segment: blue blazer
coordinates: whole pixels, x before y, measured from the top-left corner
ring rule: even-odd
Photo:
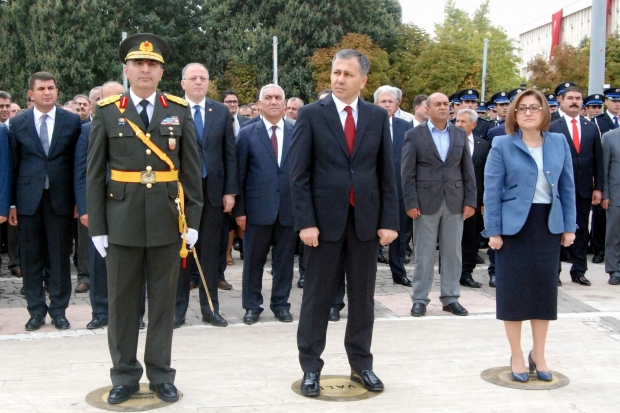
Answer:
[[[87,214],[86,193],[86,175],[87,159],[89,139],[92,122],[87,122],[89,123],[82,124],[81,131],[78,141],[75,148],[74,185],[75,198],[79,217]]]
[[[12,174],[12,166],[10,149],[9,145],[7,127],[1,124],[0,125],[0,216],[8,217],[11,198]]]
[[[393,157],[398,197],[399,201],[404,199],[403,195],[401,173],[402,150],[404,141],[404,136],[407,131],[413,128],[413,122],[408,122],[402,119],[396,117],[392,117],[392,129],[393,137],[392,141]]]
[[[481,233],[486,237],[517,234],[525,223],[533,200],[538,174],[538,169],[535,161],[521,138],[521,130],[514,134],[495,137],[485,168],[484,217],[485,230]],[[576,206],[571,153],[567,142],[563,135],[557,133],[543,132],[543,157],[544,171],[552,191],[552,201],[548,224],[549,232],[556,234],[576,231]]]
[[[489,129],[486,135],[486,141],[491,145],[495,137],[503,135],[506,135],[505,125],[506,124],[502,123],[497,126],[493,127]]]
[[[289,122],[284,121],[284,131],[281,161],[279,167],[271,143],[270,137],[262,119],[240,129],[236,142],[238,167],[239,185],[240,190],[236,202],[234,210],[234,217],[247,216],[247,223],[254,225],[274,225],[277,218],[282,226],[293,227],[294,223],[292,208],[291,190],[289,180],[288,155],[294,128]]]

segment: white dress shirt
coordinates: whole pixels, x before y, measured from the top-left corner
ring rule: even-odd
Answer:
[[[155,92],[146,99],[149,103],[147,107],[147,114],[150,122],[152,120],[154,109],[154,105],[156,97],[156,92]],[[130,96],[133,103],[136,109],[139,114],[142,112],[143,108],[140,103],[143,99],[137,96],[130,88]]]
[[[48,131],[49,143],[49,147],[51,147],[53,133],[54,129],[56,112],[56,105],[54,105],[52,109],[47,113],[48,116],[45,122],[47,126]],[[40,111],[35,107],[33,108],[35,127],[38,135],[40,136],[41,120],[40,120],[44,113]]]
[[[271,123],[263,117],[263,122],[267,130],[268,135],[270,140],[273,132],[272,127],[275,126],[278,128],[275,130],[278,148],[278,154],[277,158],[278,166],[282,165],[281,164],[283,143],[284,125],[284,121],[281,117],[276,125]]]
[[[359,98],[356,98],[352,103],[348,105],[340,100],[334,95],[332,93],[332,97],[336,106],[342,125],[344,131],[344,129],[346,120],[348,113],[344,110],[346,106],[351,106],[352,110],[352,115],[354,119],[355,124],[357,127],[358,113],[358,102]]]
[[[468,141],[470,150],[470,155],[473,156],[474,151],[475,143],[474,139],[473,134],[471,134],[467,137]]]
[[[391,117],[389,117],[390,128],[391,140],[393,143],[393,124],[392,119],[393,121],[393,116]]]
[[[573,130],[573,126],[572,122],[573,118],[568,115],[564,113],[563,116],[566,121],[570,136],[572,142],[573,141],[574,143]],[[579,136],[579,142],[581,142],[581,130],[580,119],[579,115],[574,119],[576,119],[576,123]]]
[[[238,117],[239,114],[238,113],[233,116],[234,122],[234,134],[236,138],[241,127]]]
[[[614,120],[614,117],[617,117],[619,122],[620,122],[620,114],[617,116],[615,116],[607,110],[606,112],[607,114],[610,118],[613,124]]]

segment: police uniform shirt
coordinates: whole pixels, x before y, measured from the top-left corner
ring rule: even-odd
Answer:
[[[46,122],[47,127],[48,131],[48,137],[49,147],[51,147],[53,133],[54,129],[56,112],[56,105],[54,105],[52,109],[47,113],[45,114],[37,109],[35,106],[33,109],[34,119],[36,131],[39,136],[41,136],[40,130],[41,126],[41,118],[43,115],[47,115]]]
[[[264,118],[263,117],[263,122],[267,130],[268,135],[270,139],[273,133],[273,126],[276,126],[276,130],[275,132],[277,141],[278,149],[278,153],[277,157],[278,165],[279,167],[281,164],[283,143],[284,121],[281,117],[277,124],[273,124]]]
[[[149,121],[153,118],[154,106],[156,98],[156,91],[150,96],[146,99],[142,99],[135,94],[130,87],[130,96],[133,103],[137,111],[140,115],[144,107],[140,104],[143,100],[147,100],[149,103],[146,108]]]

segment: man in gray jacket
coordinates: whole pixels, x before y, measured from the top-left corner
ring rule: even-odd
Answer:
[[[620,225],[620,129],[614,129],[607,132],[602,136],[603,156],[603,192],[601,205],[606,211],[605,265],[605,271],[610,275],[609,284],[614,285],[620,284],[620,233],[617,229]]]

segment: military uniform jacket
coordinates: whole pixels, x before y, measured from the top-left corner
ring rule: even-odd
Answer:
[[[144,125],[130,97],[128,92],[118,98],[128,97],[124,113],[114,103],[101,105],[96,108],[89,141],[87,175],[87,204],[89,219],[89,232],[91,236],[108,235],[110,244],[138,247],[154,247],[178,242],[180,238],[176,201],[178,190],[177,182],[161,182],[153,184],[151,189],[140,183],[127,183],[110,180],[106,184],[106,168],[123,171],[145,171],[149,165],[153,171],[170,171],[169,167],[137,137],[125,119],[131,120],[142,130],[151,135],[151,141],[169,156],[179,174],[179,179],[183,186],[185,195],[185,213],[188,227],[198,230],[203,202],[201,183],[201,166],[198,152],[195,128],[189,108],[182,99],[163,99],[167,107],[162,104],[161,94],[157,93],[154,110],[147,130]]]

